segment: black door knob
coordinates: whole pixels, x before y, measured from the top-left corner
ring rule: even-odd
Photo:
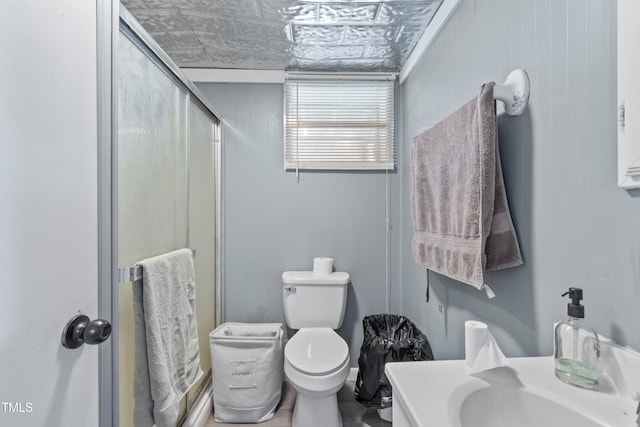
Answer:
[[[63,346],[70,349],[74,349],[79,347],[86,343],[92,345],[101,343],[108,339],[111,333],[111,324],[106,320],[100,319],[96,319],[92,321],[85,315],[80,314],[72,318],[65,327],[62,334],[62,342]]]

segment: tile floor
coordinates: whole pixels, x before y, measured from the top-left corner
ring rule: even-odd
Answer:
[[[347,381],[344,386],[338,393],[338,402],[343,422],[343,427],[390,427],[391,423],[386,422],[380,419],[375,409],[365,408],[354,399],[353,394],[355,385],[355,381]],[[283,391],[280,404],[273,419],[264,423],[256,424],[234,424],[218,423],[214,421],[212,415],[208,420],[204,427],[217,427],[222,426],[235,427],[248,426],[271,427],[291,427],[291,418],[296,396],[296,390],[288,383],[283,383]]]

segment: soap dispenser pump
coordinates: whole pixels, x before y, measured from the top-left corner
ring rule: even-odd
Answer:
[[[593,388],[597,386],[599,380],[598,365],[600,354],[599,340],[597,333],[583,322],[584,314],[584,307],[580,302],[583,298],[583,292],[581,288],[570,287],[568,292],[562,293],[563,297],[569,295],[571,301],[568,305],[569,320],[557,323],[555,327],[555,373],[558,378],[567,383],[584,388]]]

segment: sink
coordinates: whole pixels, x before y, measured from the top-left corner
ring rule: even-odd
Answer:
[[[385,372],[393,388],[393,423],[394,427],[577,427],[637,427],[635,414],[637,402],[634,397],[635,388],[640,387],[640,354],[606,341],[601,358],[601,382],[596,390],[588,390],[566,384],[555,377],[553,357],[532,357],[510,358],[507,366],[469,375],[464,360],[387,363]]]
[[[462,401],[458,417],[454,417],[453,426],[465,427],[489,426],[496,427],[511,427],[515,426],[524,427],[555,426],[605,427],[607,425],[586,417],[580,412],[536,393],[524,389],[523,388],[499,387],[489,387],[473,392]]]

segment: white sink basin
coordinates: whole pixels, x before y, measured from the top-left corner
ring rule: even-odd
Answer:
[[[454,425],[462,427],[490,426],[497,427],[510,427],[517,426],[522,427],[551,426],[555,425],[562,426],[603,427],[607,425],[586,417],[578,411],[558,403],[545,397],[522,388],[499,387],[489,387],[472,392],[462,402],[459,415],[454,417]]]
[[[483,372],[472,376],[468,375],[465,360],[421,362],[400,362],[387,364],[385,371],[393,388],[393,427],[626,427],[636,427],[636,402],[628,392],[628,384],[617,385],[607,374],[597,390],[586,390],[566,384],[555,377],[553,357],[535,357],[531,358],[510,358],[508,366]],[[634,372],[626,376],[635,382],[640,369],[633,368]],[[626,372],[630,369],[625,365]]]

